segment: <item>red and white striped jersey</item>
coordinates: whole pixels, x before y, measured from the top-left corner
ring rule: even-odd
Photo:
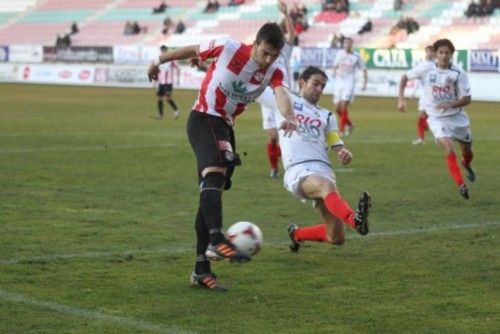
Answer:
[[[212,58],[215,59],[210,65],[203,81],[196,101],[193,110],[206,113],[224,118],[229,125],[233,126],[235,117],[244,111],[247,104],[254,101],[264,90],[268,86],[274,87],[283,86],[287,87],[287,73],[281,61],[274,61],[267,69],[261,70],[256,62],[250,58],[252,45],[248,45],[226,38],[219,38],[200,44],[198,53],[202,61]]]
[[[171,62],[164,63],[160,65],[160,72],[158,76],[158,83],[161,84],[173,84],[174,78],[174,71],[177,73],[179,70],[177,63],[174,61],[169,61]]]

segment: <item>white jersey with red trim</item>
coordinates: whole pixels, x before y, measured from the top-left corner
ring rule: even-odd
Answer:
[[[317,106],[310,103],[300,96],[292,95],[292,101],[295,114],[299,125],[296,132],[295,130],[291,136],[285,136],[283,130],[279,130],[279,139],[282,156],[282,162],[285,170],[292,166],[305,162],[316,161],[322,162],[328,165],[331,165],[328,153],[327,135],[332,132],[338,131],[337,121],[334,115],[326,109]],[[277,111],[276,116],[280,122],[285,118]]]
[[[179,69],[177,63],[174,61],[169,61],[171,62],[164,63],[159,66],[160,70],[160,72],[158,76],[158,83],[161,84],[173,84],[174,78],[174,71],[178,71]]]
[[[433,60],[425,60],[414,67],[406,73],[408,79],[414,73],[425,73],[429,71],[433,68],[435,64]],[[425,110],[426,106],[425,98],[424,85],[423,81],[417,78],[416,77],[415,82],[414,90],[419,92],[418,110],[421,111]]]
[[[354,81],[357,68],[358,69],[365,70],[366,66],[363,60],[358,53],[353,52],[349,53],[342,49],[338,51],[336,55],[333,63],[333,67],[337,67],[336,74],[336,80],[349,81]]]
[[[428,68],[418,66],[407,72],[408,79],[420,79],[424,85],[423,89],[425,96],[426,107],[425,110],[429,116],[437,117],[454,115],[459,113],[465,109],[463,107],[442,109],[438,109],[438,105],[456,101],[462,97],[471,95],[471,90],[468,78],[465,72],[457,66],[453,65],[446,69],[440,69],[435,63],[433,66]]]
[[[216,59],[210,65],[203,81],[196,101],[193,110],[206,113],[224,118],[229,125],[233,125],[235,117],[246,109],[247,104],[254,101],[264,90],[268,86],[274,87],[283,86],[288,87],[286,70],[281,61],[275,61],[266,69],[260,69],[257,63],[250,58],[252,45],[248,45],[226,38],[220,38],[201,43],[199,47],[199,56],[202,61],[212,58]]]

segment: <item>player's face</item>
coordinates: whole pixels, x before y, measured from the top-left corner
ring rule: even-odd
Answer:
[[[344,40],[343,45],[345,50],[349,52],[352,51],[353,43],[353,41],[352,40],[347,38],[347,39]]]
[[[310,103],[316,105],[319,100],[325,87],[326,83],[326,79],[322,75],[318,74],[313,74],[306,82],[301,78],[300,83],[301,88],[300,95]]]
[[[438,66],[443,67],[448,67],[451,61],[453,54],[448,46],[440,46],[437,51],[436,54],[438,65]]]
[[[429,48],[425,50],[426,54],[426,57],[425,55],[426,60],[430,61],[434,59],[435,57],[433,49]]]
[[[257,45],[255,41],[252,50],[251,58],[258,64],[261,69],[267,68],[269,66],[279,57],[280,51],[264,41]]]

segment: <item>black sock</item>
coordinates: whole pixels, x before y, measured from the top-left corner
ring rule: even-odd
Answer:
[[[173,100],[171,99],[169,100],[168,101],[169,105],[173,108],[174,111],[177,111],[178,110],[177,106]]]
[[[210,262],[209,260],[205,258],[206,259],[197,258],[195,265],[195,270],[194,270],[197,275],[204,273],[211,273]]]
[[[163,116],[163,110],[164,106],[163,101],[158,101],[158,111],[160,116]]]
[[[202,178],[200,186],[200,206],[206,226],[210,234],[210,241],[213,246],[225,240],[224,234],[222,232],[222,192],[224,188],[225,177],[222,173],[216,172],[210,172]]]
[[[195,223],[196,237],[197,235],[196,253],[197,257],[204,257],[205,253],[210,241],[209,232],[208,228],[205,223],[202,212],[201,207],[199,207]]]

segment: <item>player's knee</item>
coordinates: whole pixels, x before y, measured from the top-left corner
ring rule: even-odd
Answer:
[[[220,191],[224,190],[225,180],[226,178],[224,174],[220,172],[209,172],[203,177],[202,178],[200,184],[200,192],[203,192],[208,190],[215,191]]]
[[[327,238],[327,242],[333,245],[340,246],[344,244],[345,242],[345,238],[342,234],[341,236],[337,236],[329,237]]]

